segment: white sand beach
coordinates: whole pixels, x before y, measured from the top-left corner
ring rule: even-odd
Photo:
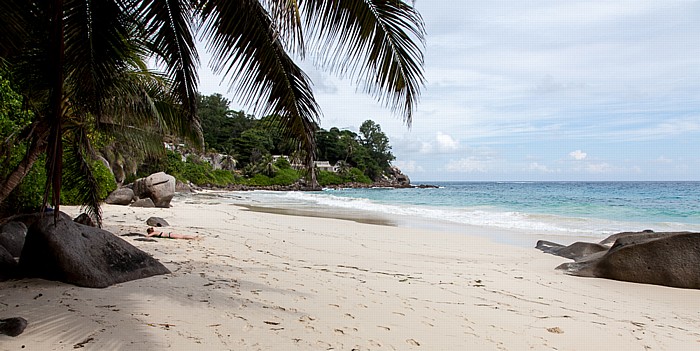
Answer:
[[[171,224],[167,231],[204,236],[200,241],[160,239],[156,242],[135,241],[133,236],[123,238],[162,261],[173,273],[124,283],[103,289],[90,289],[37,279],[0,282],[0,318],[23,316],[30,324],[19,337],[0,336],[0,350],[454,350],[700,350],[700,291],[569,276],[553,269],[566,260],[533,249],[495,243],[473,233],[452,234],[326,218],[305,217],[247,211],[235,205],[190,203],[180,199],[169,209],[151,209],[104,205],[105,228],[118,235],[130,232],[146,233],[146,218],[159,215]],[[75,216],[80,209],[65,207],[64,211]]]

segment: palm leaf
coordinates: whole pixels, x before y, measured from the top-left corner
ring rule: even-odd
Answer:
[[[146,0],[140,2],[140,7],[137,8],[137,15],[140,22],[145,25],[145,31],[153,52],[165,65],[167,75],[171,78],[172,86],[172,93],[177,96],[185,114],[192,124],[196,123],[197,90],[198,80],[196,68],[198,64],[198,58],[190,25],[193,21],[192,14],[193,3],[186,0]],[[198,145],[203,145],[203,138],[198,138]]]
[[[124,71],[132,57],[137,55],[136,47],[132,47],[133,25],[119,3],[114,1],[106,0],[66,0],[64,13],[65,56],[71,58],[64,63],[66,94],[70,99],[73,106],[96,116],[102,115],[102,104],[109,96],[108,89],[120,72]]]
[[[34,2],[23,0],[4,0],[0,2],[0,31],[4,38],[0,42],[0,57],[6,58],[12,56],[17,55],[25,45],[31,39],[31,34],[28,28],[30,28],[32,8],[36,5]]]
[[[423,70],[423,56],[421,48],[424,44],[425,33],[422,18],[413,7],[400,0],[306,0],[303,8],[308,29],[314,34],[315,47],[321,54],[319,59],[321,64],[343,75],[347,74],[357,77],[360,82],[364,83],[365,90],[401,114],[405,122],[410,126],[421,87],[424,83]]]
[[[100,206],[101,200],[99,196],[101,188],[100,184],[94,174],[91,165],[92,160],[95,158],[95,154],[91,146],[84,126],[79,125],[75,125],[68,128],[68,138],[71,139],[65,155],[65,166],[63,170],[65,173],[65,181],[63,186],[74,189],[80,189],[77,193],[77,199],[82,205],[81,209],[86,213],[100,226],[102,222],[102,214]]]
[[[307,151],[307,164],[312,165],[315,145],[314,138],[319,109],[315,101],[308,76],[297,66],[285,51],[280,38],[281,34],[269,14],[259,1],[245,0],[232,1],[220,0],[208,1],[202,10],[204,23],[204,37],[209,38],[208,49],[213,52],[212,67],[216,73],[223,73],[231,79],[231,86],[237,85],[236,94],[246,104],[251,105],[261,114],[275,114],[280,116],[282,129],[285,133],[298,139],[303,149]]]

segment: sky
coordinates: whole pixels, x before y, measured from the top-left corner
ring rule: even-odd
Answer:
[[[416,7],[423,17],[426,26],[425,71],[426,82],[410,128],[403,123],[401,117],[358,89],[352,80],[342,79],[316,68],[310,62],[298,62],[314,82],[314,92],[323,112],[321,127],[357,130],[364,120],[373,119],[389,138],[396,159],[394,163],[414,181],[579,181],[700,180],[700,1],[663,0],[655,1],[498,0],[484,1],[458,0],[416,0]],[[231,108],[240,109],[224,84],[206,68],[207,55],[202,53],[203,66],[200,72],[200,89],[204,94],[221,93],[234,101]]]

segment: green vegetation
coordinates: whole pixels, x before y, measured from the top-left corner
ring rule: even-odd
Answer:
[[[0,68],[10,76],[17,96],[10,96],[10,114],[0,108],[0,133],[11,136],[2,140],[3,161],[14,160],[13,155],[22,155],[20,161],[5,163],[0,180],[0,203],[4,203],[10,194],[29,173],[42,154],[46,155],[46,180],[44,198],[58,209],[62,200],[63,170],[67,171],[76,186],[85,187],[79,196],[88,212],[100,224],[99,174],[93,174],[94,148],[103,151],[120,181],[132,171],[137,160],[153,158],[157,153],[153,146],[162,145],[163,136],[189,138],[194,147],[201,138],[198,116],[197,74],[198,56],[195,37],[206,42],[212,58],[209,64],[228,78],[237,98],[263,115],[271,115],[280,134],[295,142],[291,144],[307,167],[313,165],[318,119],[321,113],[314,96],[311,82],[288,52],[305,53],[321,62],[332,60],[334,65],[325,65],[342,74],[349,73],[379,100],[384,102],[410,124],[423,78],[424,27],[420,15],[405,1],[268,1],[80,1],[41,2],[18,0],[0,1]],[[257,165],[266,154],[280,151],[282,144],[269,140],[263,129],[252,129],[234,124],[211,127],[232,130],[224,139],[236,141],[222,146],[221,152],[233,153],[232,148],[238,148],[236,158]],[[210,175],[196,167],[185,171],[196,180],[203,181]],[[151,71],[146,64],[150,58],[161,63],[160,72]],[[211,134],[206,142],[218,142],[222,134]],[[275,171],[273,167],[265,166],[269,178]],[[22,101],[20,112],[16,113],[17,101]],[[64,152],[72,153],[72,159],[65,157]],[[219,182],[220,173],[212,178]]]
[[[280,185],[274,181],[262,181],[260,175],[274,179],[275,170],[271,155],[289,155],[295,164],[301,164],[303,157],[299,156],[290,145],[291,141],[280,132],[275,117],[269,116],[259,119],[242,111],[238,112],[230,110],[229,101],[218,94],[207,96],[199,96],[200,116],[202,120],[202,129],[207,149],[225,154],[236,160],[236,166],[247,178],[253,178],[251,185]],[[381,129],[380,125],[368,119],[360,126],[360,134],[336,128],[326,130],[316,127],[316,159],[325,160],[339,168],[339,174],[328,172],[319,172],[317,180],[321,186],[353,182],[370,183],[374,180],[379,180],[394,159],[388,139]]]
[[[16,205],[7,199],[26,177],[35,177],[25,183],[37,195],[42,192],[36,182],[45,178],[42,201],[59,209],[60,204],[73,198],[100,224],[101,182],[108,181],[96,165],[97,150],[107,159],[119,182],[132,175],[141,163],[163,158],[167,166],[175,167],[181,179],[222,184],[238,179],[225,172],[211,170],[197,159],[177,166],[163,156],[162,141],[188,140],[190,147],[200,148],[205,141],[230,156],[226,168],[234,168],[234,158],[259,182],[288,182],[293,175],[268,160],[270,154],[291,154],[308,169],[311,184],[315,184],[313,165],[320,112],[313,93],[311,81],[288,52],[304,53],[321,61],[332,60],[334,65],[322,65],[342,74],[348,73],[410,124],[423,78],[424,25],[420,16],[407,1],[261,1],[232,2],[216,0],[190,1],[68,1],[46,2],[7,0],[0,2],[0,105],[0,158],[0,202],[8,207]],[[200,100],[197,93],[198,56],[195,37],[206,42],[215,72],[225,74],[237,98],[266,117],[255,123],[246,114],[225,112],[226,119],[201,120],[206,127],[218,131],[202,138],[197,108],[204,114],[220,114],[227,103],[221,96]],[[357,151],[355,157],[345,156],[344,161],[375,177],[384,165]],[[149,59],[160,63],[159,72],[148,68]],[[80,188],[73,194],[62,194],[63,186]],[[35,170],[38,162],[44,163],[44,178]]]

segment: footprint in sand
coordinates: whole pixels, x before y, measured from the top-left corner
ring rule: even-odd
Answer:
[[[551,333],[558,334],[562,334],[564,333],[563,330],[558,327],[554,327],[552,328],[547,328],[547,331]]]
[[[420,343],[413,339],[407,339],[406,341],[409,345],[416,346],[420,346]]]
[[[308,322],[313,321],[317,318],[307,315],[305,315],[299,318],[299,322]]]

